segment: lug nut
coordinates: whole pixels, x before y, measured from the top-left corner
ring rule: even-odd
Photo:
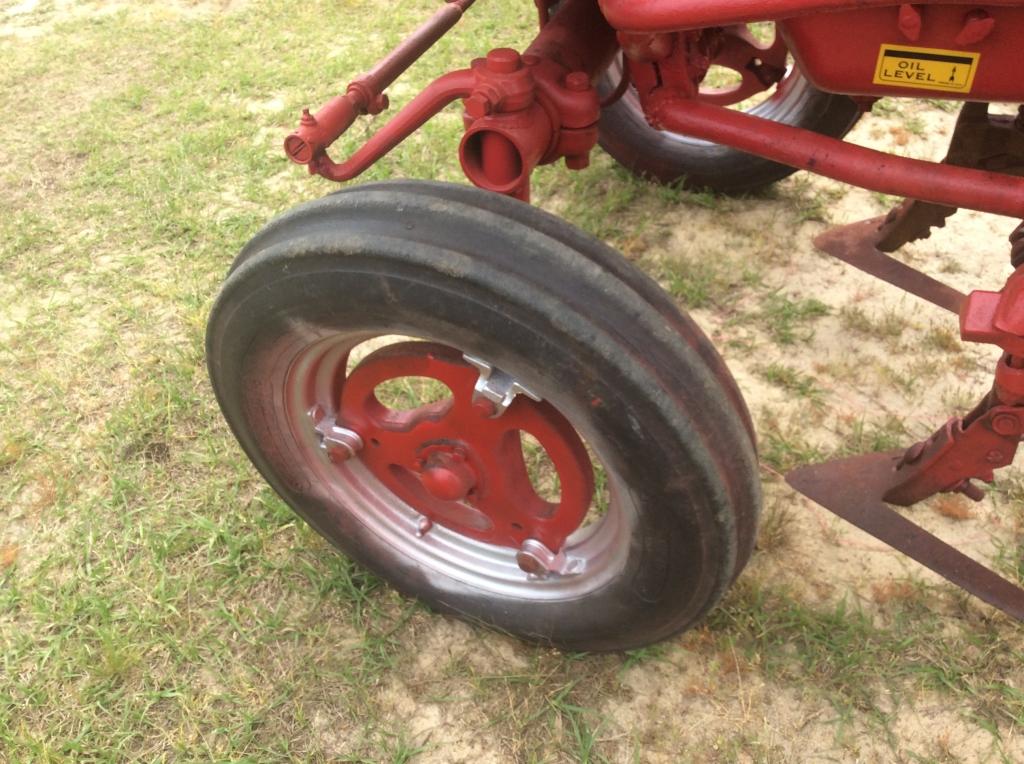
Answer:
[[[418,522],[417,527],[416,536],[419,538],[423,538],[433,528],[433,523],[431,519],[423,515]]]
[[[575,92],[584,92],[590,89],[590,77],[584,72],[580,71],[576,71],[568,74],[565,79],[565,87],[569,90]]]
[[[357,454],[364,446],[362,439],[356,432],[335,425],[328,430],[321,441],[320,446],[333,463],[343,463]]]

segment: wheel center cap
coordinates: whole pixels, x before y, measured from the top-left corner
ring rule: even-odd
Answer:
[[[435,452],[428,457],[420,471],[420,480],[425,489],[435,498],[445,501],[463,501],[477,484],[477,478],[472,468],[467,464],[465,456],[458,452]]]

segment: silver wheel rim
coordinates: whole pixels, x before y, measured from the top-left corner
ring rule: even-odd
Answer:
[[[300,344],[295,340],[276,354],[270,372],[275,378],[274,395],[279,399],[273,410],[290,435],[289,446],[303,466],[301,480],[333,510],[355,519],[393,555],[425,572],[433,585],[442,590],[457,585],[468,586],[492,595],[539,601],[579,598],[605,586],[625,568],[636,510],[620,476],[602,454],[607,452],[569,402],[564,409],[556,397],[551,400],[567,416],[604,466],[608,481],[609,499],[607,511],[597,520],[574,531],[565,544],[565,554],[584,563],[579,573],[538,578],[521,570],[516,560],[516,549],[483,543],[435,523],[428,534],[417,536],[423,515],[384,486],[357,458],[335,465],[322,452],[308,413],[317,404],[330,416],[336,416],[339,382],[344,377],[348,356],[355,347],[375,335],[337,333]]]

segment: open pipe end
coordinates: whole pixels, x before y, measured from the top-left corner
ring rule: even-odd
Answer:
[[[526,183],[533,168],[529,166],[520,149],[509,136],[493,129],[485,129],[468,133],[463,140],[460,155],[461,164],[468,179],[478,187],[501,193],[509,193]]]

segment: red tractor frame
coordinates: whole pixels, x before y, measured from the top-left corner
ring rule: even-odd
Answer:
[[[819,249],[957,315],[963,339],[1001,347],[992,389],[966,417],[948,420],[931,438],[896,452],[875,453],[798,469],[786,476],[797,490],[1012,616],[1024,619],[1024,591],[901,516],[889,504],[908,506],[942,491],[978,498],[996,469],[1012,463],[1024,427],[1024,225],[1010,235],[1013,272],[1000,292],[961,293],[889,256],[962,207],[1022,219],[1024,203],[1024,119],[989,114],[989,102],[1024,103],[1024,6],[1017,0],[899,3],[881,0],[536,0],[540,32],[524,52],[501,47],[433,81],[350,157],[338,162],[328,150],[359,116],[387,110],[386,89],[468,11],[474,0],[452,0],[367,73],[313,114],[307,110],[284,146],[289,159],[334,182],[354,179],[448,105],[460,101],[466,130],[457,151],[471,188],[416,180],[357,186],[282,215],[258,234],[237,259],[211,317],[208,335],[209,370],[223,411],[250,458],[292,507],[341,549],[432,606],[532,639],[575,649],[622,649],[661,639],[697,623],[739,574],[753,549],[760,503],[754,431],[739,391],[708,339],[647,278],[603,244],[529,205],[532,170],[563,159],[568,170],[584,170],[599,141],[624,166],[652,180],[733,192],[764,186],[799,168],[906,200],[888,215],[829,231],[815,240]],[[842,136],[882,96],[956,99],[964,102],[947,158],[939,163],[904,158],[846,143]],[[380,386],[405,377],[427,378],[444,391],[435,401],[404,410],[381,402]],[[530,479],[528,442],[545,453],[557,476],[557,492],[543,495]],[[730,84],[713,86],[707,75],[712,66],[734,71]],[[751,31],[773,23],[774,37]]]

